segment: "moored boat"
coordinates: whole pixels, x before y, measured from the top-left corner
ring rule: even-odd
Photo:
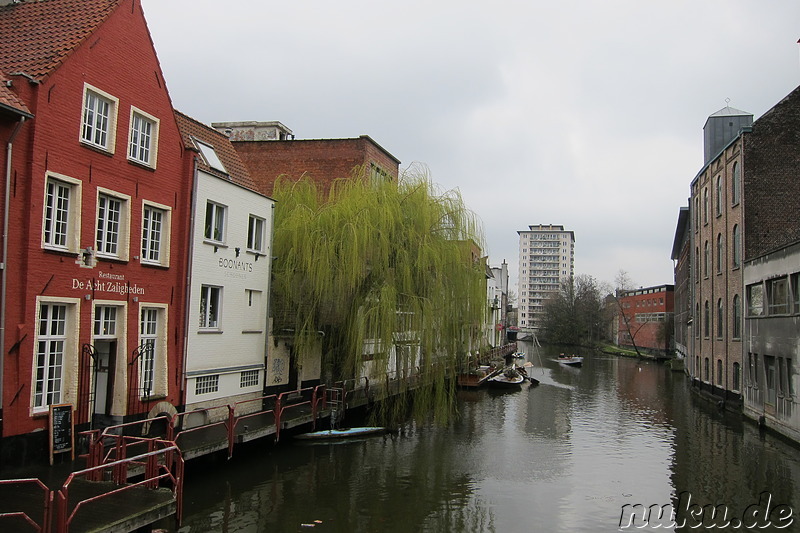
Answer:
[[[334,429],[324,430],[301,434],[294,436],[293,439],[306,440],[318,440],[337,439],[359,437],[378,434],[386,432],[386,427],[381,427],[365,426],[346,429]]]
[[[525,377],[513,366],[507,368],[502,372],[493,377],[488,380],[488,386],[495,388],[502,388],[509,389],[520,388],[522,383],[525,381]]]
[[[491,378],[501,372],[501,369],[490,365],[481,365],[469,372],[458,374],[457,383],[459,387],[468,388],[475,388],[480,387],[486,383]]]

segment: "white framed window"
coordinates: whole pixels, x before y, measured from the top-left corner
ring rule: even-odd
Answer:
[[[264,253],[265,229],[265,221],[264,219],[251,214],[249,217],[247,244],[247,250],[259,253]]]
[[[244,388],[251,387],[259,385],[260,377],[260,370],[249,370],[241,372],[240,377],[240,388]]]
[[[212,201],[208,201],[206,207],[204,234],[204,238],[215,243],[224,243],[226,235],[226,224],[227,208],[223,205]]]
[[[140,341],[141,353],[139,357],[139,384],[142,397],[149,397],[154,391],[155,379],[154,381],[156,356],[160,344],[158,339],[159,333],[159,309],[142,307],[141,311],[140,324]]]
[[[203,329],[218,329],[221,312],[221,298],[222,288],[216,286],[204,285],[201,287],[199,317],[199,327]]]
[[[46,248],[58,249],[64,251],[77,252],[79,245],[81,190],[80,181],[54,174],[48,174],[45,182],[43,220],[42,246]]]
[[[84,84],[83,113],[80,138],[83,143],[113,153],[114,151],[116,121],[118,105],[118,99],[90,85]]]
[[[166,206],[148,203],[144,203],[142,217],[142,230],[141,263],[165,266],[169,265],[169,241],[171,218],[171,209]]]
[[[200,376],[196,378],[195,389],[195,394],[198,395],[206,394],[219,391],[219,375]]]
[[[39,313],[34,374],[34,395],[33,402],[34,410],[45,408],[52,404],[62,403],[64,367],[67,339],[67,332],[68,306],[64,304],[50,303],[40,303]]]
[[[159,126],[160,123],[158,119],[132,106],[131,110],[129,140],[128,143],[128,158],[133,161],[155,169],[156,164]]]
[[[117,338],[117,319],[118,307],[114,306],[103,306],[99,305],[95,307],[93,338]]]
[[[98,255],[126,260],[128,255],[128,197],[110,193],[98,188],[96,243],[96,248]]]

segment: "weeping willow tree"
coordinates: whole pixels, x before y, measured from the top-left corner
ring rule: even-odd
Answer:
[[[438,192],[424,171],[414,169],[405,173],[397,182],[373,182],[361,172],[354,178],[335,181],[324,196],[311,179],[277,181],[273,194],[276,204],[274,239],[273,292],[274,331],[291,332],[294,352],[301,362],[311,351],[310,343],[322,341],[323,369],[336,380],[360,377],[367,361],[402,387],[423,383],[415,392],[413,405],[417,413],[433,411],[438,416],[453,412],[453,375],[467,353],[479,349],[486,304],[484,265],[474,260],[472,250],[483,248],[482,230],[476,216],[466,208],[457,191]],[[406,409],[401,402],[380,402],[384,419]]]

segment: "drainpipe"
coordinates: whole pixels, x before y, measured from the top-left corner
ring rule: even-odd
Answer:
[[[272,332],[271,325],[275,325],[271,320],[272,309],[271,306],[272,300],[271,296],[273,288],[272,275],[274,257],[273,254],[274,234],[275,230],[274,226],[275,220],[275,201],[273,200],[270,210],[269,243],[267,253],[267,275],[266,306],[266,313],[265,336],[264,341],[265,345],[264,358],[264,383],[262,389],[266,391],[267,383],[267,378],[269,370],[270,340]]]
[[[2,257],[0,257],[0,270],[2,273],[2,280],[0,283],[0,430],[2,427],[2,415],[4,404],[3,399],[4,388],[5,342],[6,300],[7,272],[8,229],[9,223],[10,185],[12,169],[12,163],[13,143],[26,120],[26,116],[21,116],[7,143],[7,156],[5,178],[5,187],[3,225],[3,234]]]
[[[189,318],[191,311],[191,291],[195,225],[197,201],[198,177],[198,156],[194,154],[193,161],[193,177],[192,192],[190,204],[190,218],[186,270],[185,309],[184,318],[184,346],[183,361],[180,376],[181,403],[186,406],[186,371],[188,359],[189,329]]]

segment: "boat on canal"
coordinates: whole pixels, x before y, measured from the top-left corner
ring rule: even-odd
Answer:
[[[560,354],[557,360],[560,363],[569,366],[581,367],[583,362],[584,357],[575,355],[565,356],[564,354]]]
[[[477,388],[482,386],[487,383],[488,380],[497,375],[502,371],[502,369],[491,365],[481,365],[469,372],[463,373],[458,375],[457,382],[459,387],[468,388]]]
[[[294,439],[303,440],[323,440],[342,439],[360,437],[381,434],[386,432],[386,427],[365,426],[363,427],[357,427],[346,429],[335,429],[323,430],[300,434],[293,437]]]
[[[519,389],[525,380],[525,376],[514,366],[507,367],[503,372],[496,375],[488,380],[488,385],[493,388],[502,389]]]

